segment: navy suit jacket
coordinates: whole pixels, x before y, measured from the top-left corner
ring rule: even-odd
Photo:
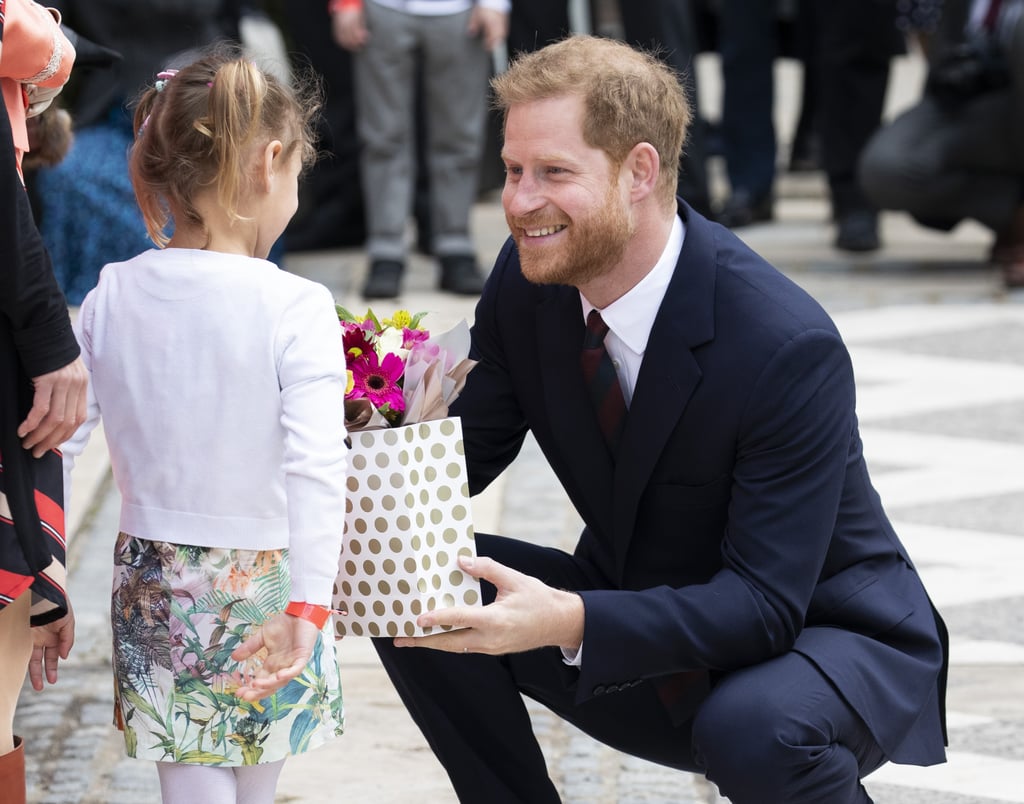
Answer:
[[[534,286],[522,276],[514,243],[505,243],[479,302],[473,329],[473,356],[479,360],[452,412],[462,417],[472,493],[480,491],[513,460],[530,430],[585,524],[574,554],[589,566],[595,588],[581,591],[587,615],[576,699],[583,702],[597,690],[684,671],[707,671],[711,678],[795,650],[817,665],[863,718],[890,760],[929,765],[943,760],[944,628],[869,479],[858,432],[852,363],[835,326],[819,304],[725,229],[678,202],[687,230],[680,258],[650,335],[616,459],[605,447],[578,365],[584,327],[578,290],[569,286]]]

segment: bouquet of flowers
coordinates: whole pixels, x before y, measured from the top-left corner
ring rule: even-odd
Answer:
[[[425,312],[411,314],[406,310],[398,310],[389,318],[378,318],[370,308],[360,319],[339,304],[336,308],[342,328],[348,375],[346,394],[346,426],[350,431],[397,426],[445,418],[449,408],[461,391],[468,373],[476,362],[467,358],[471,338],[465,320],[444,333],[433,335],[421,325]]]
[[[460,392],[475,361],[468,359],[470,336],[466,322],[436,336],[421,326],[423,315],[401,310],[381,320],[370,309],[360,319],[338,306],[349,378],[344,411],[351,450],[348,471],[344,544],[334,589],[333,608],[348,614],[335,619],[335,636],[391,636],[429,633],[416,624],[417,614],[440,607],[481,604],[479,581],[457,570],[458,556],[475,554],[474,532],[460,420],[448,416],[449,407]]]

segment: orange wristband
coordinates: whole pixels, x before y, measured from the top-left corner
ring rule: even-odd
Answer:
[[[328,12],[332,14],[343,11],[363,9],[363,0],[329,0],[328,7]]]
[[[323,628],[330,616],[331,611],[327,607],[301,602],[292,601],[285,607],[285,613],[298,618],[306,620],[312,623],[319,629]]]

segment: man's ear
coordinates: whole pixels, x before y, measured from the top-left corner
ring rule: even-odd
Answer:
[[[640,142],[631,149],[622,166],[628,171],[630,196],[633,202],[641,201],[653,193],[660,174],[660,157],[654,146],[646,142]]]
[[[284,147],[280,140],[272,140],[265,147],[262,153],[260,164],[260,171],[259,175],[264,190],[269,192],[275,174],[279,169],[279,165],[276,160],[283,153]]]

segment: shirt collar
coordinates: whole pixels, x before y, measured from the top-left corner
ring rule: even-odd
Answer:
[[[679,259],[685,235],[685,226],[680,217],[676,214],[665,248],[651,271],[623,296],[601,310],[602,317],[613,334],[629,349],[640,356],[645,352],[650,333]],[[584,322],[594,306],[580,293]]]

